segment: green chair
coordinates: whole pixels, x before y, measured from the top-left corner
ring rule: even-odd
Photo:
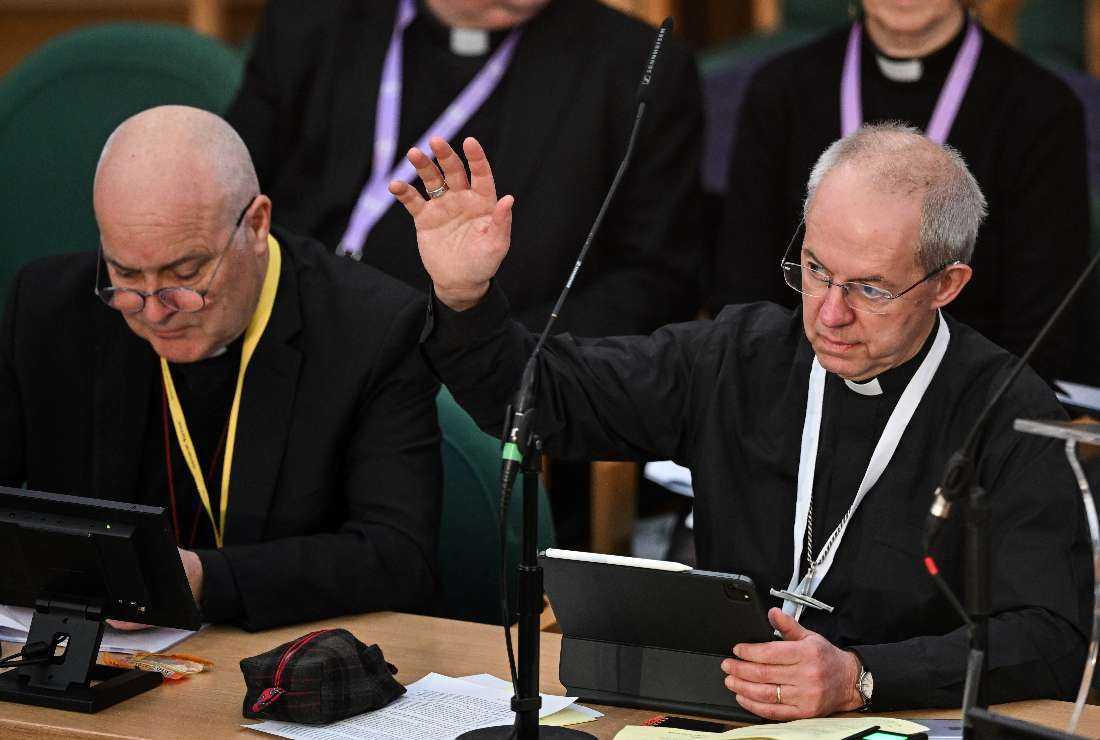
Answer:
[[[850,22],[847,0],[787,0],[783,5],[781,27],[774,33],[751,33],[738,37],[702,52],[698,60],[701,74],[704,78],[713,74],[718,74],[733,66],[752,65],[790,48],[809,42],[825,32]]]
[[[1059,69],[1085,70],[1086,9],[1084,0],[1028,0],[1021,8],[1016,19],[1017,45],[1019,49],[1042,64]]]
[[[500,506],[499,493],[500,442],[479,429],[446,388],[442,388],[436,399],[443,439],[444,495],[439,551],[442,586],[441,616],[465,620],[500,624],[498,523]],[[518,481],[512,500],[507,530],[508,569],[512,601],[515,605],[515,569],[519,559],[522,529],[522,481]],[[554,538],[550,509],[545,490],[539,486],[539,550],[553,546]]]
[[[840,27],[850,22],[847,0],[789,0],[783,4],[783,15],[780,27],[775,33],[750,33],[700,52],[697,59],[703,86],[706,120],[702,174],[704,194],[704,222],[711,233],[717,233],[721,219],[721,195],[727,187],[729,161],[742,99],[749,83],[757,68],[771,58],[794,47],[808,43],[830,30]]]
[[[92,208],[92,182],[99,153],[109,133],[122,121],[141,110],[161,104],[185,104],[221,113],[229,105],[243,73],[243,60],[222,43],[176,26],[127,23],[89,27],[55,38],[0,80],[0,160],[3,164],[0,206],[0,306],[13,275],[24,262],[43,255],[99,248],[98,234]]]

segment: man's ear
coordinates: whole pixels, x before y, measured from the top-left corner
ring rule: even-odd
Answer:
[[[932,297],[931,306],[938,309],[950,304],[958,295],[970,280],[973,273],[972,269],[969,265],[961,263],[947,267],[934,281],[935,291]]]
[[[245,226],[249,232],[250,239],[257,254],[267,253],[267,238],[270,231],[272,205],[271,200],[266,196],[261,194],[256,197],[255,202],[245,218]]]

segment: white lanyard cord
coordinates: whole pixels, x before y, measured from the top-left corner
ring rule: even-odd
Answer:
[[[793,543],[793,571],[788,591],[811,597],[831,568],[835,554],[852,517],[866,495],[879,479],[891,459],[910,421],[943,359],[950,341],[950,332],[942,313],[938,311],[938,329],[931,348],[905,389],[891,414],[874,450],[854,500],[839,524],[824,544],[817,558],[813,560],[804,578],[799,576],[810,510],[820,431],[825,381],[825,372],[815,356],[810,372],[807,404],[800,455]],[[795,603],[789,600],[784,603],[784,611],[791,615],[802,614]]]

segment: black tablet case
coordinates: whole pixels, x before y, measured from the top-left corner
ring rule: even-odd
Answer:
[[[544,571],[545,587],[563,634],[558,677],[570,696],[597,703],[700,715],[757,723],[761,719],[740,706],[724,684],[720,661],[732,656],[731,648],[739,642],[761,642],[775,639],[751,580],[739,575],[696,570],[672,571],[554,558],[543,555],[538,559]]]

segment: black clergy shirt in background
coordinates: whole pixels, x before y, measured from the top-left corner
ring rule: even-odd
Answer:
[[[695,495],[695,537],[699,568],[749,575],[764,604],[780,606],[768,588],[785,588],[791,580],[797,472],[813,352],[803,333],[801,312],[761,303],[727,307],[715,320],[667,326],[649,336],[579,339],[564,334],[549,339],[540,358],[538,429],[549,454],[568,459],[671,459],[692,469]],[[945,464],[1011,366],[1011,356],[948,315],[951,337],[944,357],[883,474],[852,517],[831,568],[814,595],[835,608],[833,614],[807,608],[800,622],[836,645],[855,650],[876,679],[872,709],[959,706],[968,652],[966,630],[922,567],[921,536],[930,501]],[[979,440],[977,480],[989,492],[994,513],[990,701],[1073,697],[1080,678],[1091,611],[1091,562],[1081,502],[1060,443],[1013,432],[1015,417],[1065,418],[1050,389],[1027,369],[996,408]],[[516,386],[535,338],[519,324],[507,320],[507,300],[495,286],[481,305],[458,314],[433,301],[422,347],[433,369],[483,429],[499,435],[499,412]],[[815,506],[827,514],[815,530],[815,551],[851,503],[884,419],[915,366],[908,362],[882,375],[883,397],[858,400],[835,376],[827,379],[816,481]],[[945,528],[937,559],[955,593],[962,593],[961,528],[957,516]]]
[[[984,31],[981,55],[946,142],[962,154],[988,201],[989,217],[980,229],[972,261],[974,277],[949,310],[951,314],[1011,352],[1021,355],[1085,266],[1089,224],[1084,118],[1080,103],[1065,83]],[[709,302],[715,310],[726,304],[765,300],[794,307],[799,297],[784,283],[778,265],[802,217],[802,203],[812,165],[829,144],[840,137],[840,81],[849,30],[845,28],[773,59],[758,71],[748,86],[732,151],[723,232],[716,246]],[[875,59],[877,52],[865,31],[862,36],[861,89],[865,122],[897,120],[925,129],[962,39],[965,28],[944,47],[924,58],[922,78],[914,82],[894,82],[883,75]],[[1031,364],[1047,379],[1075,375],[1075,312],[1086,310],[1081,304],[1063,317]]]
[[[450,142],[457,150],[466,136],[479,137],[493,167],[498,193],[516,196],[511,249],[497,276],[522,322],[541,328],[570,272],[625,150],[636,111],[634,95],[656,31],[594,0],[552,0],[524,29],[510,66],[492,95]],[[322,4],[304,0],[272,0],[267,3],[241,88],[226,116],[249,147],[263,189],[278,205],[275,221],[336,249],[361,190],[371,177],[377,94],[397,1],[331,0]],[[639,137],[634,159],[557,325],[586,336],[647,332],[669,321],[691,318],[701,303],[700,163],[703,119],[699,80],[691,52],[675,37],[665,40],[654,81],[655,94]],[[489,56],[463,57],[449,51],[449,33],[418,0],[418,17],[404,32],[404,73],[398,153],[402,157],[473,76]],[[363,260],[423,291],[430,285],[418,253],[412,219],[395,200],[364,243]],[[507,33],[492,33],[494,50]]]
[[[415,144],[476,75],[507,35],[507,31],[490,33],[490,50],[484,55],[466,56],[453,53],[450,47],[451,32],[418,0],[418,14],[404,33],[403,87],[396,152],[400,158]],[[364,246],[364,255],[367,261],[424,289],[426,274],[421,270],[414,240],[411,250],[407,249],[412,222],[406,211],[395,201],[369,234]],[[500,138],[501,95],[491,95],[464,128],[464,135],[476,137],[489,154],[495,151]],[[318,219],[313,235],[326,245],[337,246],[347,226],[354,199],[337,209],[330,209]],[[364,98],[362,104],[373,111],[377,101]],[[416,264],[410,264],[409,256],[417,259]],[[269,164],[270,168],[278,170],[279,164]]]

